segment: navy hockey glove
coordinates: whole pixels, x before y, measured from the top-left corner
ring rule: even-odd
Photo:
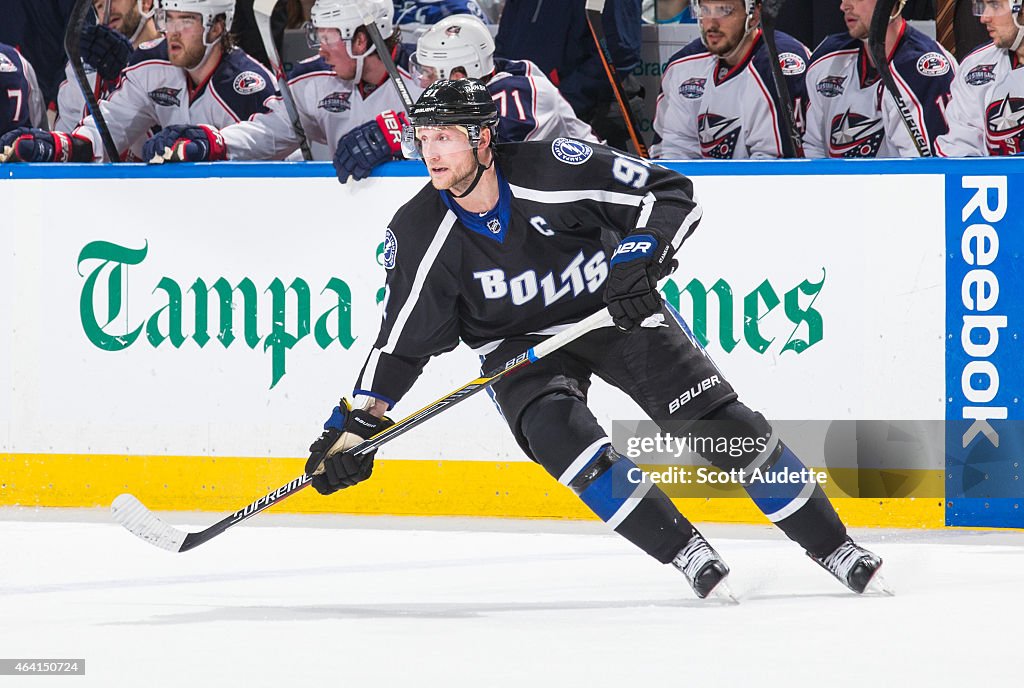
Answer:
[[[604,293],[604,299],[614,323],[620,330],[628,331],[659,311],[662,303],[662,298],[657,286],[658,280],[672,272],[675,266],[669,255],[670,246],[663,246],[655,236],[639,229],[625,237],[614,252],[610,262],[610,270]]]
[[[118,31],[102,25],[90,25],[83,28],[81,34],[81,50],[82,60],[96,69],[101,78],[107,81],[111,81],[117,78],[122,70],[127,64],[130,56],[134,49],[130,40]]]
[[[339,181],[343,184],[347,182],[350,176],[355,180],[367,178],[375,167],[393,159],[400,154],[403,125],[407,124],[406,113],[389,110],[378,115],[374,120],[358,126],[340,137],[334,157],[334,165]]]
[[[226,159],[226,147],[220,132],[205,125],[169,125],[145,142],[143,149],[143,159],[152,164],[168,162],[194,162],[221,161]]]
[[[62,132],[52,132],[41,129],[21,127],[4,134],[0,139],[0,162],[93,162],[93,150],[91,141],[83,137]]]
[[[369,478],[372,472],[375,450],[357,457],[346,451],[394,424],[389,417],[378,418],[364,410],[353,410],[349,402],[343,397],[324,426],[324,433],[309,447],[310,455],[305,466],[305,472],[312,477],[312,485],[321,495],[328,495],[341,489],[353,486]],[[317,473],[322,463],[323,471]]]

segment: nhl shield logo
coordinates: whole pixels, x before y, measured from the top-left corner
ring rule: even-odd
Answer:
[[[397,253],[397,239],[392,231],[389,227],[386,231],[385,236],[382,255],[383,259],[383,265],[387,271],[395,268]]]
[[[679,87],[678,91],[681,96],[688,99],[699,99],[704,95],[707,78],[693,77],[682,82]]]
[[[555,158],[564,163],[572,165],[579,165],[584,163],[593,155],[593,149],[585,143],[567,138],[561,137],[555,139],[552,143],[552,152]]]
[[[501,224],[499,218],[492,218],[487,221],[487,228],[492,234],[496,235],[500,234],[501,230]]]

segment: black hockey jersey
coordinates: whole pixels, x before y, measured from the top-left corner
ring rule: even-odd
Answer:
[[[693,196],[691,180],[665,168],[606,147],[566,138],[497,145],[497,168],[501,191],[497,207],[482,216],[462,210],[448,195],[429,184],[396,213],[385,233],[384,258],[387,280],[382,327],[356,385],[355,394],[373,396],[393,406],[408,391],[430,357],[456,348],[460,339],[482,356],[492,351],[507,337],[528,334],[552,334],[603,308],[603,287],[608,274],[608,259],[624,235],[639,227],[676,249],[698,224],[702,211]]]

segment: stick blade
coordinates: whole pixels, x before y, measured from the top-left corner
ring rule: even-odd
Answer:
[[[181,551],[182,546],[188,534],[165,523],[156,516],[135,497],[130,494],[121,494],[112,502],[111,509],[114,520],[139,538],[162,549],[173,552]]]

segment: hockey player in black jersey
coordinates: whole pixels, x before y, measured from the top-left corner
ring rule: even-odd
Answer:
[[[636,473],[633,461],[617,452],[585,403],[594,374],[630,395],[667,432],[677,431],[698,420],[713,422],[730,438],[750,438],[753,450],[740,457],[710,452],[703,456],[722,470],[759,468],[763,473],[800,471],[804,465],[778,438],[764,416],[745,407],[676,311],[663,303],[656,284],[675,267],[674,255],[702,217],[690,180],[674,172],[602,146],[569,139],[493,145],[496,108],[486,88],[476,80],[438,81],[427,89],[412,109],[404,143],[406,155],[423,159],[432,181],[397,212],[386,231],[383,259],[388,276],[382,327],[355,386],[355,404],[342,400],[311,447],[306,469],[318,491],[326,495],[370,477],[373,455],[354,456],[346,450],[392,424],[384,414],[404,397],[430,357],[452,350],[462,340],[480,355],[487,371],[607,305],[616,326],[597,329],[494,384],[494,398],[523,451],[565,485],[614,530],[658,560],[679,567],[699,597],[709,595],[729,573],[729,567],[658,486],[646,481],[624,490],[623,476]],[[791,539],[852,590],[863,593],[882,563],[879,557],[853,543],[821,487],[812,482],[783,485],[744,485],[759,507]],[[696,386],[705,391],[684,402],[680,393]]]

